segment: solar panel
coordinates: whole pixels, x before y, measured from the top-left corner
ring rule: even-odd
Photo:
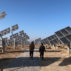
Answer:
[[[53,36],[48,37],[48,41],[49,40],[55,39],[55,35],[51,35]]]
[[[66,28],[60,30],[56,32],[55,32],[58,37],[61,38],[69,34],[70,31],[71,33],[71,28],[70,27],[66,27]]]
[[[60,38],[63,37],[63,34],[59,31],[57,33],[56,31],[56,35]]]
[[[18,29],[18,24],[17,24],[13,26],[12,27],[12,31],[14,31]]]
[[[64,38],[60,38],[61,41],[65,44],[71,43],[65,38],[67,37],[62,37]]]
[[[3,36],[9,33],[10,33],[10,28],[8,28],[0,32],[1,35]]]
[[[71,32],[71,28],[69,27],[67,27],[66,29],[70,34]]]
[[[55,38],[55,35],[51,35],[53,36],[50,36],[46,39],[51,40]]]
[[[24,31],[23,30],[19,32],[21,36],[23,33],[24,35]]]
[[[56,44],[61,43],[60,40],[58,40],[57,38],[52,41]]]
[[[44,41],[48,44],[49,44],[49,41],[48,40]]]
[[[50,41],[51,44],[56,44],[52,41]]]
[[[13,38],[11,39],[16,38],[18,37],[18,33],[16,33],[10,36],[10,38]]]
[[[17,32],[15,35],[14,33],[15,42],[18,44],[21,44],[23,41],[23,45],[27,40],[24,36],[18,34],[17,36]],[[13,37],[9,39],[11,39],[14,37],[10,36]],[[12,41],[13,42],[14,42],[14,40]],[[24,35],[24,34],[23,33],[23,35]],[[13,44],[14,43],[12,43],[12,44]]]
[[[43,40],[42,38],[41,43],[48,44],[49,44],[49,40],[46,38],[44,39]]]
[[[70,27],[66,27],[66,28],[60,30],[56,32],[55,33],[55,34],[46,38],[42,40],[42,42],[47,43],[56,44],[60,43],[69,44],[71,40],[71,28]]]
[[[68,35],[68,32],[64,29],[62,30],[61,31],[63,35]]]
[[[0,19],[4,18],[6,16],[6,12],[4,10],[1,14],[0,12]]]
[[[25,32],[24,34],[24,38],[29,39],[29,37]]]
[[[14,34],[13,35],[14,38],[18,37],[18,33],[16,33]]]
[[[59,42],[56,40],[57,39],[53,40],[54,44],[57,44]]]
[[[61,43],[60,40],[59,41],[57,37],[54,39],[50,40],[50,43],[53,44],[57,44]]]
[[[56,36],[57,34],[58,39],[60,39],[61,43],[68,44],[70,43],[71,39],[71,28],[69,27],[65,27],[67,28],[62,29],[59,31],[55,32]]]
[[[24,31],[23,30],[19,32],[19,35],[22,37],[24,37]]]
[[[60,39],[59,41],[57,37],[54,33],[54,35],[48,37],[44,39],[43,38],[43,42],[48,43],[46,44],[52,43],[50,44],[55,44],[60,43]]]
[[[68,40],[70,40],[71,42],[71,35],[67,35],[69,36],[66,36]]]

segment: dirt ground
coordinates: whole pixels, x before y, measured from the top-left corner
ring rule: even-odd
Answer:
[[[40,64],[42,64],[45,66],[41,67],[41,71],[71,71],[71,53],[69,56],[67,49],[61,49],[53,50],[48,49],[47,48],[48,52],[45,52],[45,60],[40,62],[42,63]]]
[[[12,47],[6,47],[5,52],[5,53],[0,52],[0,68],[4,68],[9,64],[18,56],[22,53],[23,53],[25,49],[26,47],[27,49],[26,45],[25,48],[21,48],[21,47],[16,48],[16,49]]]
[[[71,52],[69,56],[67,48],[56,48],[58,49],[54,48],[52,49],[46,48],[46,51],[44,57],[46,58],[42,61],[41,59],[41,66],[40,64],[41,68],[40,70],[43,71],[71,71]],[[0,53],[0,68],[4,67],[3,68],[5,67],[15,59],[11,59],[13,58],[16,58],[18,56],[22,53],[23,53],[23,50],[25,49],[12,49],[14,50],[7,49],[7,52],[3,54],[4,53]],[[25,46],[25,48],[26,48],[26,47]],[[38,54],[38,56],[39,56],[39,55]],[[43,65],[43,66],[42,67],[42,65]]]

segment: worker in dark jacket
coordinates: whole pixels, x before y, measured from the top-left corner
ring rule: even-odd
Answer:
[[[33,54],[35,46],[33,41],[32,43],[31,41],[31,43],[29,47],[30,53],[29,53],[31,58],[33,58]]]
[[[42,42],[41,45],[39,49],[40,54],[40,58],[44,59],[44,55],[45,47]]]

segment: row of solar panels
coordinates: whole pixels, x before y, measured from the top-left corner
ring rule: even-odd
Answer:
[[[4,29],[5,30],[0,31],[0,35],[3,36],[11,32],[12,30],[12,32],[18,29],[18,24],[15,25],[10,28],[12,29],[8,28]]]
[[[27,44],[29,43],[28,40],[16,40],[14,43],[14,39],[10,40],[6,40],[6,45],[15,45],[13,44],[18,45],[24,44],[22,45]]]
[[[19,28],[17,23],[16,25],[15,25],[10,28],[8,28],[4,30],[0,31],[0,35],[1,37],[6,35],[10,33],[11,32],[12,32],[12,36],[11,34],[10,39],[6,38],[4,38],[7,44],[14,44],[14,40],[15,38],[15,43],[21,43],[21,41],[24,43],[26,43],[27,39],[29,39],[29,37],[26,33],[25,34],[23,30],[18,33],[13,34],[13,32],[17,30]],[[2,42],[2,41],[1,40],[1,42]]]
[[[55,44],[59,43],[68,44],[71,42],[71,27],[67,27],[65,28],[60,30],[56,32],[55,33],[55,34],[46,38],[41,41],[41,42],[51,44]]]
[[[26,33],[25,34],[23,30],[18,33],[16,33],[10,36],[10,39],[14,39],[13,38],[20,40],[18,39],[29,39],[29,37]]]
[[[29,38],[29,37],[26,33],[25,34],[23,30],[18,33],[16,33],[10,36],[10,39],[5,38],[5,40],[7,43],[8,44],[14,44],[14,39],[16,44],[21,44],[21,42],[24,43],[29,42],[27,41]]]

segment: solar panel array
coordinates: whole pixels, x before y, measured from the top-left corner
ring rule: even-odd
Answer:
[[[71,40],[71,27],[67,27],[65,28],[60,30],[56,32],[55,33],[55,34],[46,38],[41,41],[41,42],[49,44],[49,43],[52,44],[59,44],[57,43],[68,44],[66,45],[70,44]]]
[[[46,39],[42,39],[41,42],[41,43],[48,44],[50,43],[48,39],[49,38],[44,38]]]
[[[57,44],[61,43],[64,44],[68,44],[66,45],[70,44],[71,40],[71,27],[68,27],[64,28],[56,32],[52,35],[48,37],[45,37],[47,38],[40,40],[42,39],[36,39],[35,42],[39,42],[40,41],[46,44]],[[25,44],[29,41],[26,41],[30,38],[29,37],[23,30],[18,33],[12,34],[10,37],[10,39],[7,39],[6,37],[5,41],[10,44],[13,44],[15,38],[15,43],[17,44],[21,44],[21,42]],[[18,29],[18,24],[15,25],[11,27],[13,28],[9,29],[11,28],[8,28],[4,30],[0,31],[0,35],[3,36],[9,34],[12,30],[12,32]]]
[[[29,37],[26,33],[25,34],[23,30],[18,33],[16,33],[10,36],[10,38],[9,42],[12,44],[15,44],[13,43],[14,41],[15,38],[15,43],[18,44],[22,44],[20,43],[26,44],[28,41]]]
[[[18,29],[18,24],[15,25],[10,28],[7,28],[1,31],[0,32],[0,37],[2,37],[3,39],[3,35],[4,36],[10,33],[11,32],[13,32]],[[6,44],[8,44],[13,43],[13,39],[9,40],[8,39],[4,37],[4,41],[5,39]],[[11,36],[11,38],[17,36],[19,34],[13,34],[15,35]],[[1,40],[0,40],[1,43],[3,41]]]
[[[71,27],[66,27],[67,28],[62,29],[54,33],[57,35],[59,39],[62,41],[62,43],[64,43],[64,44],[69,44],[71,42],[71,39],[70,38],[71,38]],[[61,35],[59,36],[59,34],[58,33],[60,33]],[[61,37],[60,37],[61,36]]]
[[[3,37],[4,35],[4,39],[7,45],[9,45],[14,44],[12,45],[17,44],[22,44],[20,45],[25,44],[30,43],[28,41],[29,37],[26,33],[25,34],[23,30],[17,33],[13,34],[13,32],[17,30],[19,28],[17,23],[16,25],[14,25],[10,28],[8,28],[4,30],[0,31],[0,37]],[[11,38],[5,38],[5,34],[6,35],[10,33],[12,33],[12,35],[11,36],[7,36]],[[0,39],[1,40],[0,43],[3,41]]]

